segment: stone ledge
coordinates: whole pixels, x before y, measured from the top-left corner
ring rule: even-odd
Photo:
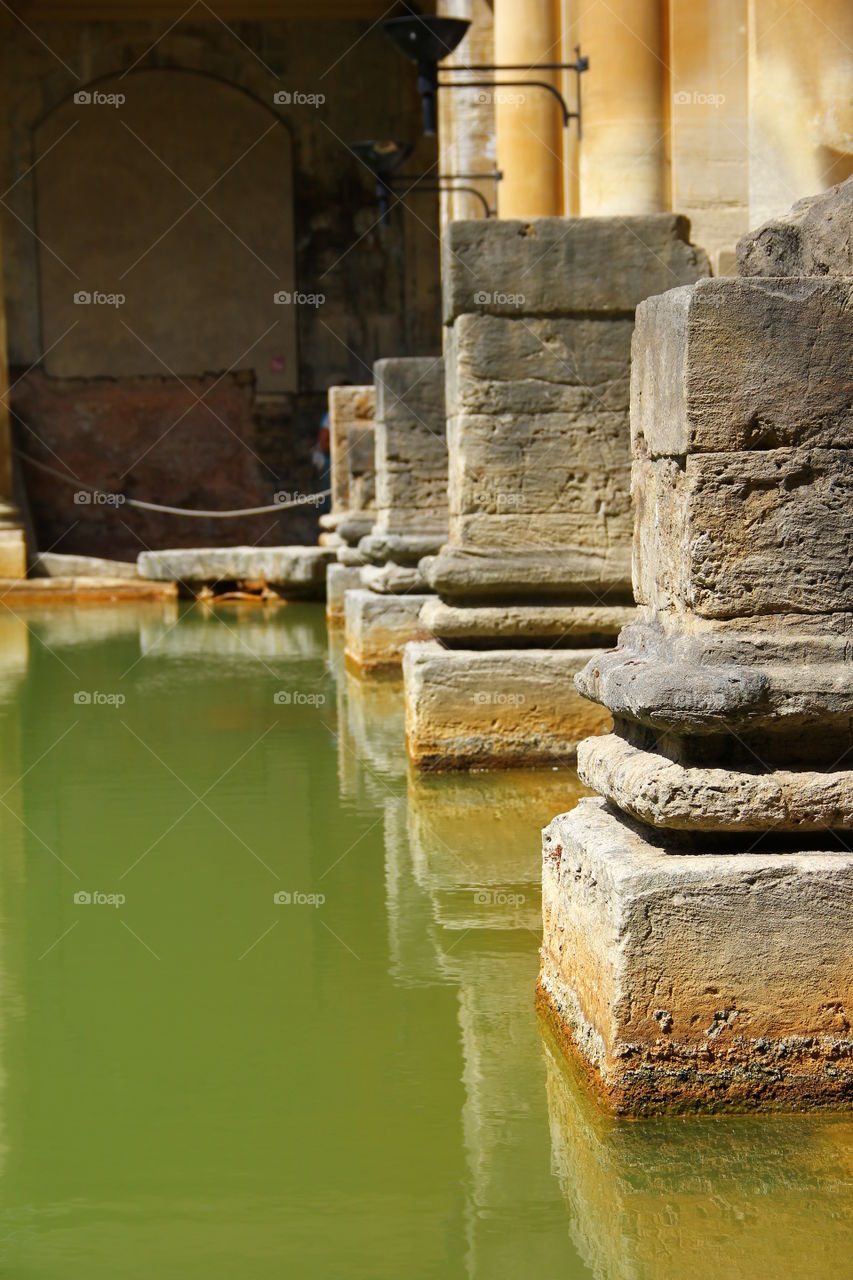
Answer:
[[[578,747],[578,770],[581,781],[634,818],[657,828],[736,833],[775,830],[786,833],[853,829],[853,771],[832,772],[777,770],[768,773],[737,771],[729,768],[685,767],[657,753],[636,748],[616,734],[587,740]]]
[[[264,581],[282,592],[321,598],[325,590],[326,567],[336,561],[335,549],[316,546],[285,546],[280,547],[234,547],[203,549],[196,548],[141,552],[137,562],[140,575],[154,580],[193,583],[216,583],[222,581]]]
[[[843,728],[853,714],[853,684],[850,671],[851,614],[834,635],[798,635],[796,629],[772,633],[744,630],[715,634],[667,634],[661,627],[662,615],[651,626],[641,621],[622,632],[618,648],[603,653],[577,676],[577,687],[584,696],[607,706],[613,714],[656,728],[688,731],[693,734],[714,733],[724,729],[795,727],[821,722],[824,728],[835,725]]]
[[[375,528],[370,535],[361,539],[358,548],[365,560],[376,565],[381,565],[390,562],[402,565],[416,565],[424,557],[435,553],[446,539],[446,528],[408,534],[399,532],[383,532]]]
[[[430,587],[444,597],[475,600],[539,596],[561,598],[566,603],[582,602],[586,593],[589,604],[601,603],[601,597],[611,593],[615,603],[627,603],[631,596],[631,555],[629,546],[614,547],[608,551],[568,547],[534,553],[514,553],[509,549],[476,549],[445,545],[439,555],[425,560],[422,571]]]
[[[428,635],[418,621],[421,608],[429,597],[422,594],[402,595],[380,595],[367,589],[347,590],[345,598],[345,621],[346,629],[345,656],[348,662],[361,671],[374,672],[398,670],[402,662],[404,646],[410,641],[425,639]]]
[[[710,266],[705,251],[689,243],[689,222],[683,215],[664,213],[643,216],[574,218],[544,217],[528,220],[457,221],[450,224],[442,243],[443,315],[446,326],[461,314],[481,312],[521,317],[530,315],[603,312],[632,313],[642,298],[710,274]]]
[[[421,621],[436,639],[478,647],[478,641],[493,648],[513,645],[533,647],[559,643],[576,648],[585,641],[589,645],[612,643],[620,630],[634,619],[635,609],[619,605],[517,605],[495,606],[451,605],[432,597],[422,610]]]
[[[574,762],[579,741],[590,734],[608,730],[610,715],[577,696],[571,677],[591,657],[591,650],[522,649],[452,650],[433,642],[406,645],[403,661],[406,702],[406,732],[409,755],[417,768],[434,771],[476,768],[563,765]]]
[[[425,593],[428,589],[424,580],[417,567],[399,565],[389,561],[382,565],[367,565],[361,569],[361,584],[371,591],[380,594],[408,594],[414,592]]]
[[[849,1108],[853,1095],[853,1046],[850,999],[853,988],[853,920],[849,908],[853,884],[853,855],[846,853],[680,855],[663,851],[598,799],[586,799],[571,813],[558,816],[543,833],[543,940],[539,996],[565,1047],[578,1056],[607,1106],[622,1114],[648,1114],[670,1110]]]

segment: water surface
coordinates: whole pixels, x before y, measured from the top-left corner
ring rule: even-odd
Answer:
[[[613,1124],[591,1107],[537,1023],[532,1002],[539,936],[539,827],[578,798],[578,780],[566,772],[418,780],[407,775],[399,688],[349,677],[317,606],[281,609],[153,606],[8,612],[0,616],[0,1274],[46,1280],[110,1277],[520,1277],[540,1271],[552,1277],[803,1277],[852,1274],[853,1126],[847,1119],[772,1118]]]

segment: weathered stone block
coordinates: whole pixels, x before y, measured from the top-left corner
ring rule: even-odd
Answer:
[[[573,676],[592,655],[590,650],[523,649],[449,650],[434,642],[407,645],[403,661],[406,696],[406,729],[409,754],[417,768],[433,770],[573,763],[579,738],[605,729],[609,724],[609,714],[583,701],[574,689]]]
[[[347,590],[361,588],[361,567],[335,563],[328,566],[326,572],[326,616],[330,626],[343,626],[345,619],[345,597]]]
[[[705,252],[689,243],[689,220],[673,213],[629,218],[540,218],[530,222],[516,220],[455,222],[448,227],[442,246],[444,324],[451,324],[460,314],[482,312],[501,315],[536,314],[544,315],[597,312],[632,313],[639,302],[664,287],[674,287],[711,273]]]
[[[365,510],[372,507],[373,499],[375,393],[373,385],[365,386],[337,386],[328,388],[328,403],[332,488],[332,514],[338,516],[350,510]]]
[[[631,607],[601,604],[577,605],[510,604],[502,606],[451,605],[436,597],[430,599],[421,612],[421,621],[433,636],[447,644],[475,648],[485,645],[502,647],[515,645],[583,647],[611,643],[621,628],[632,621],[635,611]]]
[[[139,573],[143,578],[180,582],[192,584],[228,581],[263,581],[279,589],[281,593],[322,598],[325,592],[326,569],[336,558],[335,549],[316,546],[296,547],[243,547],[147,551],[140,554],[137,562]]]
[[[583,741],[578,748],[578,770],[581,781],[635,819],[655,828],[722,833],[762,832],[770,828],[792,832],[825,833],[853,828],[853,772],[782,769],[768,770],[686,766],[662,756],[659,752],[640,749],[615,734]]]
[[[423,559],[421,568],[427,583],[445,599],[476,601],[512,600],[521,597],[559,598],[582,602],[584,606],[611,601],[618,605],[630,596],[631,568],[629,546],[621,542],[609,546],[604,539],[597,547],[542,548],[543,537],[539,543],[540,550],[519,551],[503,546],[499,553],[490,548],[445,546],[439,556]]]
[[[853,984],[853,918],[848,908],[853,885],[853,857],[847,852],[678,854],[660,846],[613,814],[600,799],[586,799],[571,813],[557,817],[543,833],[543,903],[545,928],[539,992],[564,1045],[580,1058],[609,1107],[640,1115],[666,1109],[829,1106],[847,1105],[853,1097],[853,1044],[848,1003]]]
[[[785,215],[771,220],[742,237],[737,246],[737,267],[739,276],[789,277],[794,276],[853,276],[853,180],[848,178],[845,182],[817,195],[798,201]]]
[[[853,343],[853,280],[825,279],[726,279],[707,280],[645,300],[637,310],[631,381],[631,428],[635,444],[641,439],[647,456],[682,459],[687,453],[769,450],[793,446],[853,447],[853,376],[848,355]]]
[[[402,662],[403,649],[409,641],[426,639],[428,635],[419,623],[418,617],[421,607],[429,597],[422,595],[381,595],[367,589],[347,590],[345,599],[346,659],[360,670],[373,672],[398,669]]]
[[[624,414],[628,405],[632,317],[578,315],[545,317],[523,313],[520,317],[473,314],[460,315],[449,331],[446,351],[448,415],[565,413],[574,418],[593,417],[600,411]]]
[[[444,364],[442,359],[380,359],[374,367],[377,395],[376,466],[377,533],[416,531],[437,526],[445,527],[447,504],[447,451],[444,400]]]
[[[838,610],[853,610],[853,471],[849,464],[850,451],[808,447],[696,454],[679,461],[669,458],[650,460],[638,454],[634,478],[637,511],[634,556],[636,601],[659,609],[688,608],[705,617],[731,618],[784,612],[826,614]]]

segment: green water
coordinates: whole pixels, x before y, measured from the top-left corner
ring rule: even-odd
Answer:
[[[552,773],[420,781],[406,775],[399,690],[347,677],[318,607],[254,610],[121,606],[0,617],[0,1275],[38,1278],[335,1277],[797,1277],[853,1275],[853,1125],[848,1119],[773,1118],[613,1125],[581,1095],[537,1023],[533,1008],[538,938],[539,827],[578,795],[572,776]],[[125,900],[74,902],[79,893]]]

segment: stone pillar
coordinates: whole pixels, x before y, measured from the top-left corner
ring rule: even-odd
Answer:
[[[474,88],[439,91],[439,155],[438,172],[443,175],[490,173],[496,169],[495,114],[491,91]],[[439,0],[437,11],[438,15],[468,19],[471,24],[460,46],[440,64],[442,68],[475,64],[490,65],[494,63],[494,25],[492,7],[489,0]],[[439,195],[441,235],[451,221],[484,217],[482,202],[469,192],[446,190]],[[456,185],[472,186],[481,193],[490,208],[495,208],[496,188],[494,181],[477,180]],[[453,73],[442,77],[447,81],[486,78]]]
[[[357,549],[358,541],[371,529],[375,514],[375,440],[374,436],[375,392],[372,386],[338,386],[329,388],[328,399],[331,463],[331,511],[320,519],[321,526],[330,531],[325,540],[334,539],[338,562],[327,568],[326,613],[330,625],[343,625],[345,590],[360,585],[360,569],[364,561]]]
[[[8,346],[3,285],[2,242],[0,244],[0,579],[18,580],[26,577],[27,565],[26,543],[18,509],[14,501],[12,434],[8,401],[9,387]]]
[[[601,645],[609,645],[631,614],[630,542],[629,366],[634,307],[647,295],[707,273],[705,256],[689,244],[687,222],[670,214],[643,219],[540,219],[533,222],[456,223],[449,230],[444,249],[444,266],[450,502],[450,538],[438,557],[423,561],[422,572],[439,597],[426,604],[420,619],[438,641],[409,647],[405,659],[408,746],[414,762],[424,769],[573,762],[578,739],[609,724],[608,716],[583,704],[571,680]]]
[[[578,20],[583,53],[590,58],[590,70],[583,78],[583,141],[581,146],[580,207],[581,215],[641,215],[660,212],[669,206],[665,159],[665,138],[668,126],[664,111],[668,83],[663,24],[663,7],[659,0],[592,0],[583,6]]]
[[[552,822],[544,837],[543,894],[545,930],[540,991],[565,1044],[581,1056],[611,1106],[630,1114],[680,1107],[848,1106],[853,1095],[853,1046],[849,1012],[853,978],[853,856],[848,839],[853,823],[853,453],[849,353],[853,339],[853,185],[853,180],[744,238],[738,248],[739,277],[705,281],[650,299],[638,309],[632,375],[635,517],[635,587],[641,618],[621,634],[618,648],[592,662],[577,680],[580,691],[612,711],[616,732],[579,748],[580,777],[601,794]]]
[[[445,418],[444,362],[440,357],[380,359],[374,366],[376,397],[376,520],[369,535],[362,538],[357,549],[367,563],[361,573],[362,589],[346,591],[346,655],[351,664],[363,671],[400,668],[404,643],[428,634],[418,622],[418,614],[426,599],[426,585],[417,567],[421,557],[437,551],[447,537],[447,452]]]
[[[672,206],[690,217],[693,236],[709,253],[716,276],[733,272],[735,244],[749,227],[749,154],[747,134],[747,0],[670,0],[669,26],[671,191]]]
[[[750,226],[783,213],[793,201],[846,179],[853,171],[853,99],[849,90],[853,69],[853,8],[844,0],[810,0],[809,5],[789,5],[783,0],[749,0],[749,158]]]
[[[499,216],[506,219],[558,215],[563,212],[562,137],[563,129],[559,105],[553,95],[542,88],[509,86],[494,91],[498,167],[504,175],[499,187],[498,204]],[[537,71],[537,64],[560,62],[562,51],[559,0],[494,0],[494,48],[496,65],[524,64],[530,71],[496,73],[495,80],[540,79],[560,88],[560,73]]]

